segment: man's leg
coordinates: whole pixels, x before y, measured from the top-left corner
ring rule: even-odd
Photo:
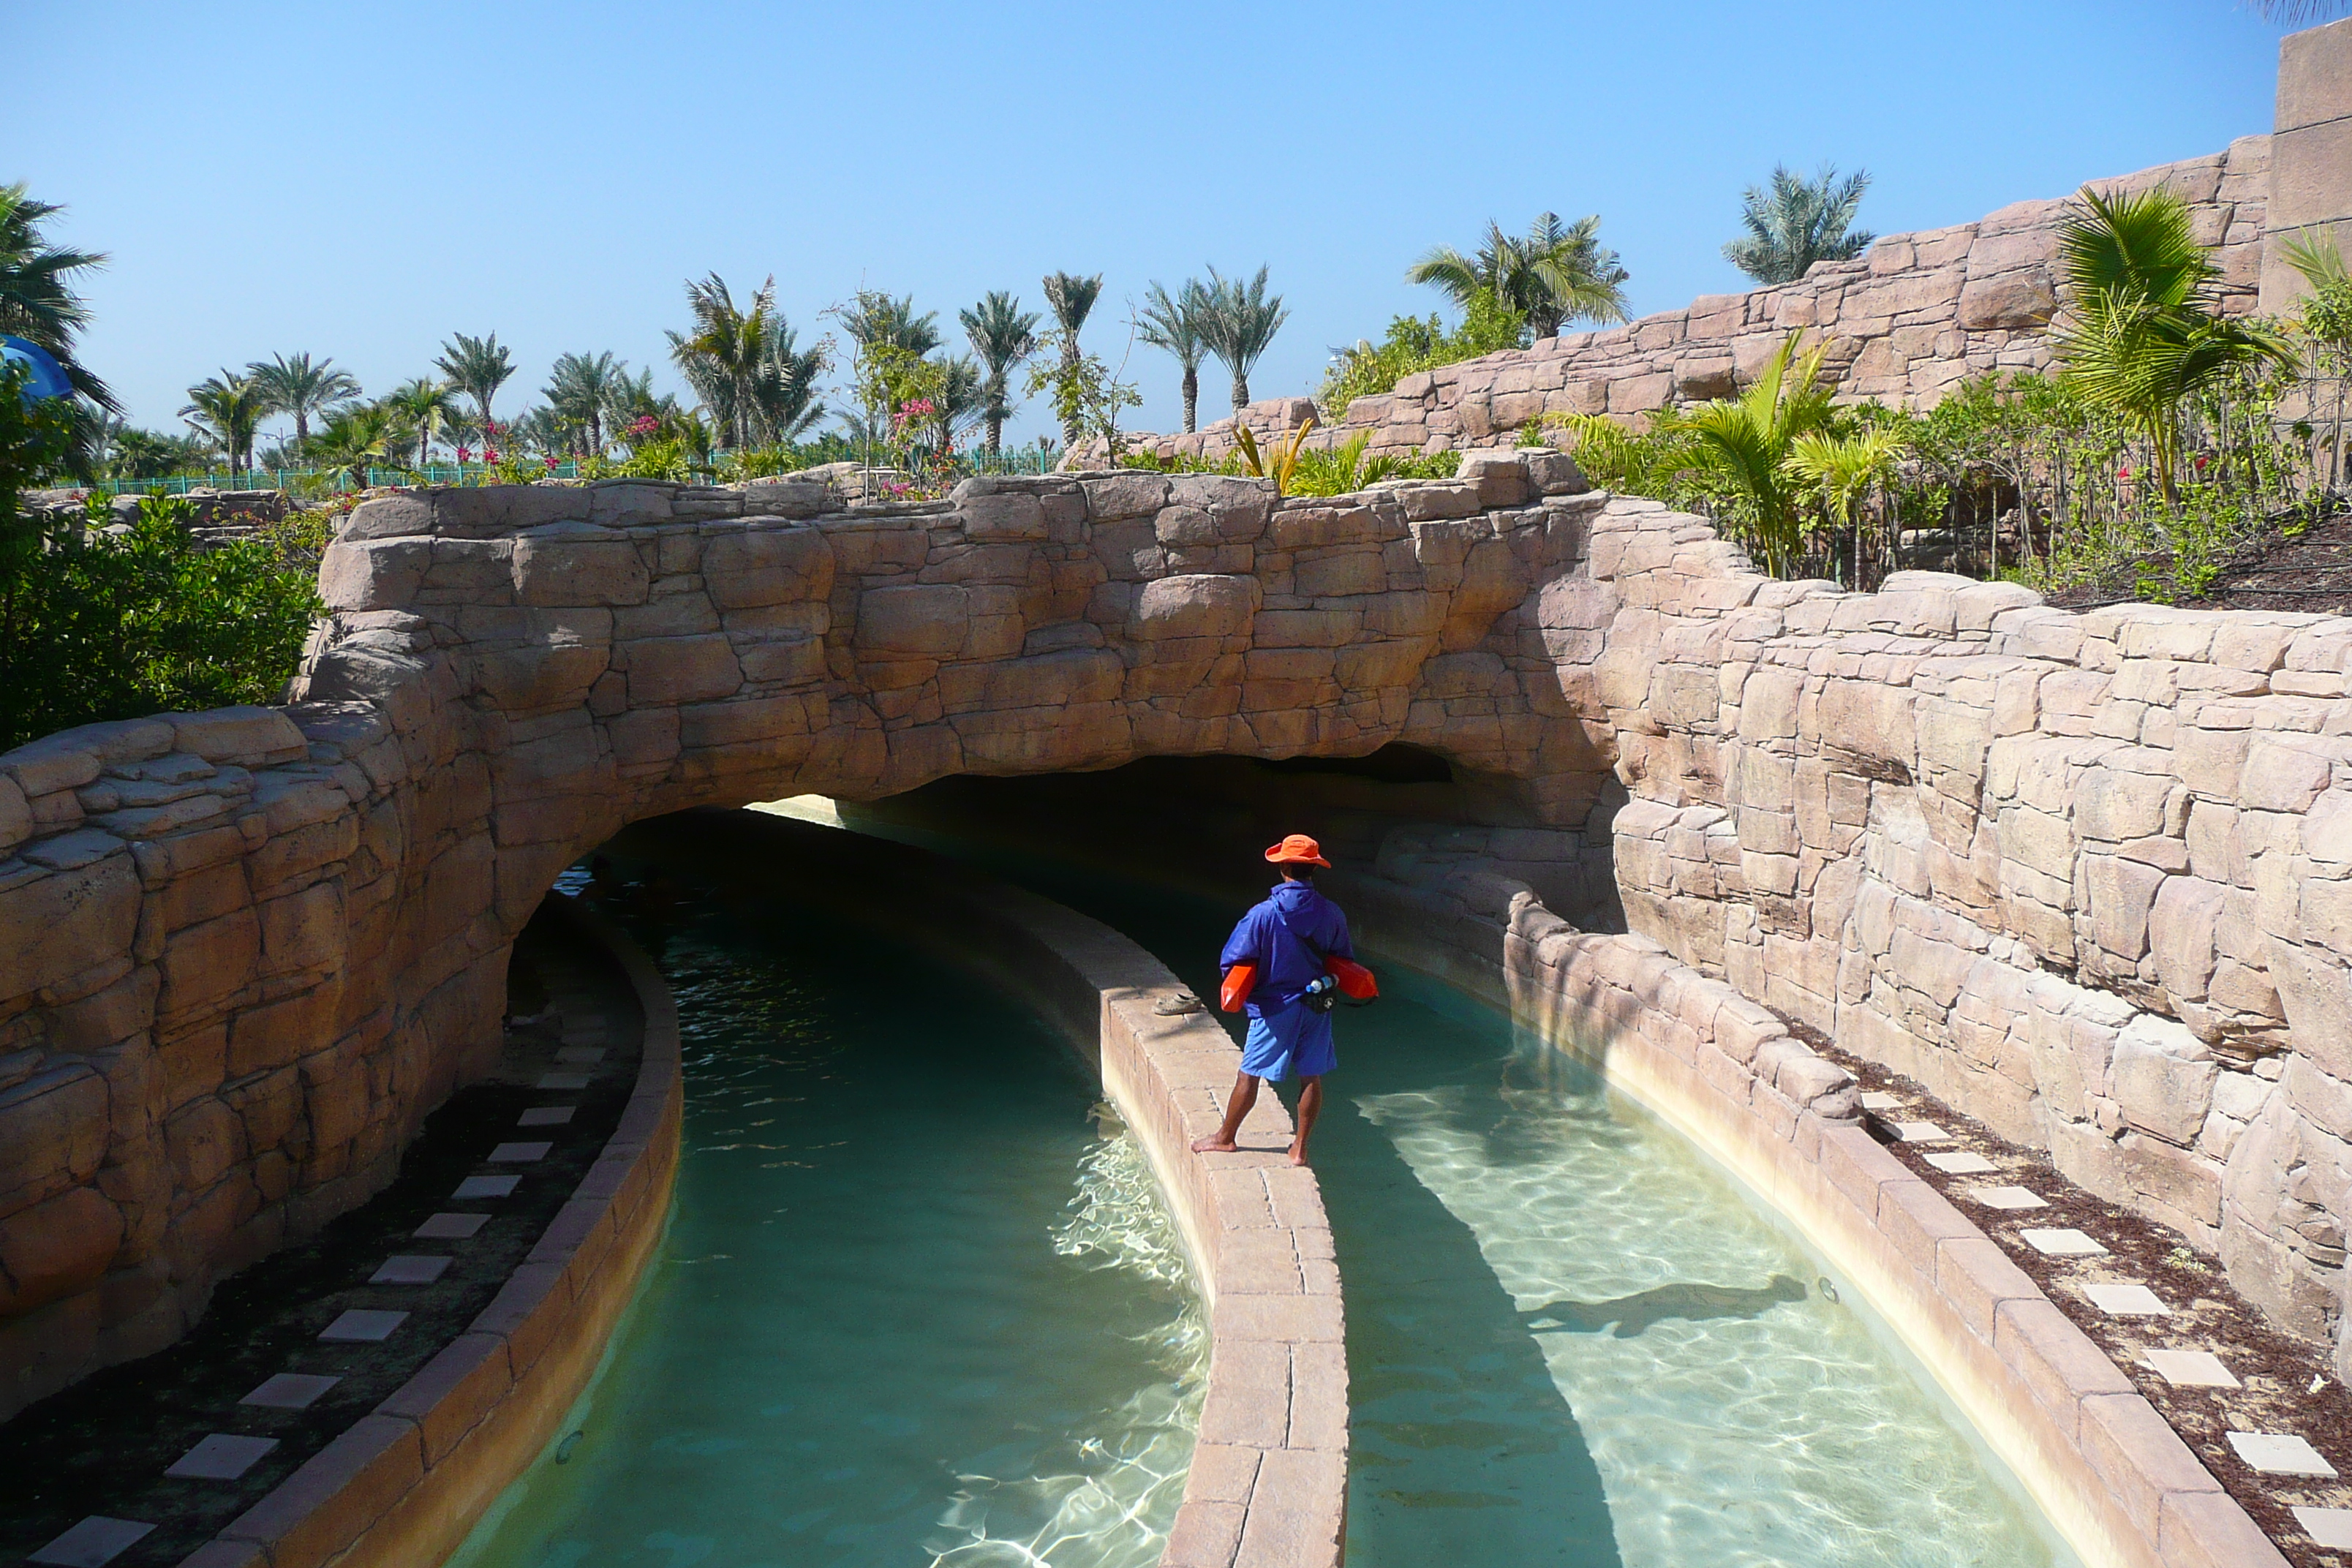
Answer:
[[[1320,1075],[1303,1078],[1295,1118],[1297,1131],[1289,1152],[1293,1165],[1305,1165],[1307,1142],[1322,1104]]]
[[[1224,1119],[1219,1132],[1195,1141],[1192,1145],[1193,1152],[1233,1152],[1236,1149],[1235,1137],[1239,1127],[1254,1106],[1258,1093],[1260,1079],[1251,1074],[1240,1072],[1230,1096]]]

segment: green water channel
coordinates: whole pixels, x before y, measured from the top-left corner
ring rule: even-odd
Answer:
[[[1088,1123],[1089,1088],[1039,1026],[939,963],[820,918],[747,848],[738,886],[685,882],[656,921],[688,1033],[689,1113],[677,1214],[666,1252],[583,1413],[568,1464],[541,1460],[459,1556],[464,1565],[1151,1563],[1173,1514],[1197,1411],[1203,1348],[1169,1223],[1131,1143]],[[1684,1568],[2067,1565],[2074,1561],[1892,1337],[1839,1296],[1832,1272],[1685,1139],[1486,1006],[1391,966],[1380,1005],[1341,1017],[1341,1062],[1314,1150],[1345,1278],[1352,1389],[1349,1564]],[[1202,987],[1233,910],[1186,894],[1009,861],[994,866],[1117,925]]]

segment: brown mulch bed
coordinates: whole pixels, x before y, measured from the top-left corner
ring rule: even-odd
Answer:
[[[2070,1319],[2111,1358],[2297,1568],[2336,1568],[2352,1555],[2322,1548],[2294,1521],[2292,1506],[2352,1508],[2352,1394],[2335,1380],[2327,1347],[2295,1340],[2274,1327],[2227,1283],[2216,1260],[2192,1254],[2181,1235],[2079,1188],[2058,1172],[2048,1154],[2011,1144],[1906,1078],[1843,1051],[1815,1030],[1790,1025],[1811,1047],[1854,1074],[1864,1091],[1892,1093],[1908,1102],[1902,1110],[1866,1113],[1868,1131],[1993,1239]],[[2341,1471],[2337,1480],[2261,1475],[2239,1458],[2223,1436],[2230,1430],[2301,1435]],[[2243,1384],[2239,1390],[2175,1387],[2141,1361],[2149,1349],[2205,1350],[2215,1353]],[[2168,1317],[2111,1317],[2092,1304],[2081,1287],[2108,1281],[2147,1285],[2173,1310]],[[2026,1228],[2074,1228],[2107,1247],[2108,1256],[2058,1258],[2036,1252],[2019,1234]],[[2046,1201],[2046,1207],[2002,1211],[1975,1200],[1974,1190],[1995,1185],[2023,1185]],[[1974,1152],[2000,1167],[1991,1174],[1951,1175],[1926,1163],[1926,1154]],[[1928,1121],[1950,1134],[1948,1142],[1909,1143],[1897,1141],[1889,1125],[1895,1121]]]
[[[2339,510],[2291,537],[2273,525],[2222,563],[2221,574],[2206,596],[2180,601],[2186,607],[2352,615],[2352,510]],[[2143,598],[2138,581],[2143,571],[2159,579],[2168,578],[2168,561],[2155,559],[2119,568],[2100,581],[2077,584],[2048,595],[2050,605],[2080,611]]]

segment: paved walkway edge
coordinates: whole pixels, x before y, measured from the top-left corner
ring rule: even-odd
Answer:
[[[1116,931],[1061,905],[1003,885],[950,878],[946,890],[961,957],[984,963],[1029,998],[1099,1070],[1103,1089],[1147,1154],[1185,1238],[1210,1314],[1212,1357],[1198,1444],[1161,1568],[1339,1568],[1344,1541],[1349,1411],[1342,1304],[1328,1223],[1313,1172],[1286,1164],[1291,1121],[1273,1094],[1262,1095],[1232,1154],[1195,1155],[1190,1142],[1216,1129],[1240,1060],[1238,1047],[1207,1012],[1160,1013],[1198,1000],[1158,959]]]
[[[1343,891],[1365,943],[1497,1005],[1555,1047],[1601,1065],[1612,1081],[1712,1154],[1798,1226],[1893,1325],[2090,1568],[2279,1568],[2286,1561],[2125,1375],[1981,1230],[1870,1137],[1853,1117],[1821,1113],[1851,1098],[1851,1079],[1790,1037],[1771,1014],[1639,936],[1582,933],[1550,913],[1523,882],[1475,871],[1433,887],[1353,878]]]
[[[412,1568],[443,1562],[501,1493],[540,1455],[588,1382],[667,1226],[679,1149],[682,1085],[677,1019],[668,990],[647,959],[626,937],[573,900],[558,897],[551,907],[580,941],[605,951],[632,985],[645,1019],[642,1064],[634,1095],[602,1153],[527,1258],[473,1325],[395,1393],[189,1558],[182,1568]]]

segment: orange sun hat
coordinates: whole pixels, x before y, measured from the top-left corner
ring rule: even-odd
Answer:
[[[1290,834],[1265,852],[1265,860],[1276,864],[1309,864],[1328,868],[1331,863],[1324,858],[1316,839],[1302,834]]]

